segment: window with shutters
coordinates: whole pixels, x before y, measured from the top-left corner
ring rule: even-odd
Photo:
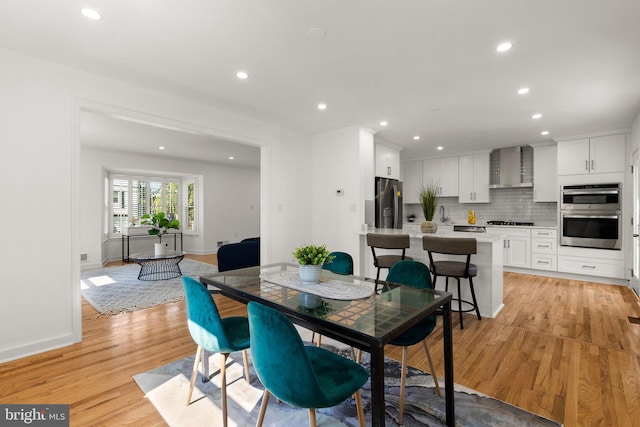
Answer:
[[[119,235],[129,228],[140,225],[141,217],[146,214],[154,215],[159,212],[164,212],[168,217],[180,220],[182,233],[196,233],[198,228],[197,217],[197,177],[176,177],[170,176],[162,177],[154,176],[128,175],[120,173],[111,173],[108,180],[108,206],[104,206],[109,213],[108,219],[110,235]]]

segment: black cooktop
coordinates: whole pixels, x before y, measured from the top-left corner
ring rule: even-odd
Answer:
[[[497,220],[493,220],[491,221],[487,221],[488,226],[489,225],[493,225],[514,226],[532,226],[535,224],[532,222],[525,222],[509,221]]]

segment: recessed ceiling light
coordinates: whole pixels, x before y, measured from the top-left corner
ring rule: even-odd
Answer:
[[[81,9],[82,16],[83,15],[87,18],[93,20],[99,20],[102,18],[100,14],[96,10],[89,8],[85,8]]]
[[[161,150],[165,150],[165,147],[163,146],[159,146],[158,149]]]
[[[318,104],[317,108],[320,110],[325,110],[327,107],[327,105],[323,103],[319,103],[321,104]]]
[[[417,136],[417,135],[412,138],[415,140],[419,140],[420,138],[420,136]]]
[[[380,124],[382,126],[387,126],[388,124],[388,122],[386,121],[381,121]]]
[[[541,135],[549,135],[550,132],[548,131],[543,131],[542,130]]]
[[[539,119],[543,116],[541,115],[543,114],[537,113],[532,115],[532,119]]]
[[[443,146],[437,146],[436,149],[440,151],[443,150]]]
[[[238,71],[236,74],[237,78],[242,79],[247,79],[249,75],[248,74],[247,72],[243,71]]]
[[[496,49],[499,52],[505,52],[511,49],[512,48],[512,44],[509,42],[504,42],[500,44],[499,44]]]
[[[526,94],[530,92],[530,89],[526,87],[525,87],[518,89],[517,93],[521,95]]]
[[[228,159],[230,160],[234,160],[234,156],[229,156]]]

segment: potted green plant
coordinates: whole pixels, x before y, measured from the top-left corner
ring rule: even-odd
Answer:
[[[326,262],[333,260],[334,256],[327,250],[326,245],[303,245],[298,247],[294,250],[293,254],[299,265],[299,271],[300,279],[305,283],[315,283],[319,282],[322,265]]]
[[[438,200],[437,193],[437,188],[434,184],[422,187],[419,193],[419,200],[425,219],[425,220],[421,225],[421,231],[424,233],[435,233],[437,230],[437,225],[433,220],[437,207]]]
[[[167,234],[170,229],[180,229],[180,223],[178,219],[167,217],[164,212],[157,212],[155,215],[145,214],[140,217],[141,223],[143,225],[151,225],[151,227],[148,231],[149,235],[157,236],[160,238],[160,242],[155,244],[155,255],[164,255],[164,246],[161,241],[163,235]]]

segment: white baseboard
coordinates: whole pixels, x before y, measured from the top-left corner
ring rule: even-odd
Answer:
[[[8,362],[14,360],[45,352],[74,344],[81,341],[81,338],[76,340],[72,334],[32,343],[0,351],[0,363]]]

